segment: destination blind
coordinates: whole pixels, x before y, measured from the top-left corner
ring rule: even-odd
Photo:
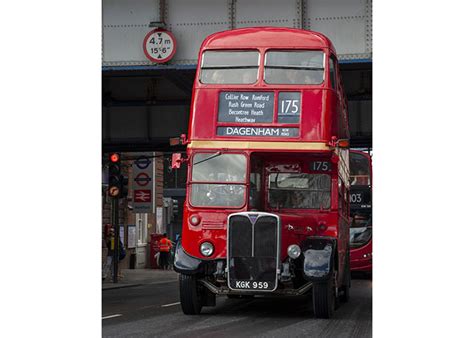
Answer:
[[[245,123],[269,123],[273,122],[274,102],[274,92],[220,92],[219,99],[218,122]]]
[[[289,128],[267,127],[241,127],[230,126],[226,127],[217,127],[217,136],[226,136],[249,137],[298,137],[299,133],[299,128]]]

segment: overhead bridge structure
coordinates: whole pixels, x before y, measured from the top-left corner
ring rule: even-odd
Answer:
[[[198,1],[180,0],[103,0],[103,43],[102,50],[103,98],[102,103],[103,151],[139,151],[154,150],[169,151],[168,139],[187,132],[192,86],[195,75],[198,51],[203,39],[214,32],[244,27],[269,26],[300,28],[321,32],[330,38],[336,48],[340,61],[344,86],[349,103],[351,146],[372,148],[372,0],[202,0]],[[149,60],[143,51],[143,43],[147,33],[158,27],[171,32],[175,36],[176,52],[166,64],[158,64]]]

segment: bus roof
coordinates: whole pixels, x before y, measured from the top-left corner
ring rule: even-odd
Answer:
[[[283,46],[286,48],[297,48],[308,49],[308,45],[317,49],[328,48],[335,53],[335,49],[330,40],[324,35],[320,33],[311,31],[292,28],[278,27],[253,27],[251,28],[243,28],[214,33],[204,40],[201,49],[213,49],[230,48],[234,49],[245,48],[280,48]]]

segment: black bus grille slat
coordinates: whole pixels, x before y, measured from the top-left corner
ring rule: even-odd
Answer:
[[[255,225],[254,233],[255,239],[254,250],[254,257],[275,257],[277,248],[277,228],[276,219],[273,217],[266,217],[260,217]]]
[[[230,238],[234,239],[238,239],[238,241],[230,241],[230,252],[232,257],[248,257],[252,255],[252,225],[250,221],[247,217],[240,216],[236,216],[230,219]]]

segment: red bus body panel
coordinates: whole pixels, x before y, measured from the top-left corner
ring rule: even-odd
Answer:
[[[372,240],[370,240],[369,243],[359,248],[351,249],[350,252],[350,263],[351,271],[358,271],[362,272],[371,273],[372,271]]]

